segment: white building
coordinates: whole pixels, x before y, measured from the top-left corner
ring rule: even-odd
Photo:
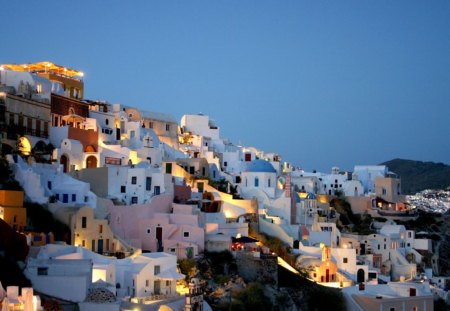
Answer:
[[[264,192],[268,196],[271,198],[275,198],[276,182],[276,171],[270,163],[266,161],[262,160],[255,160],[248,163],[246,169],[242,173],[241,192],[245,197],[245,193],[253,189],[260,190]]]

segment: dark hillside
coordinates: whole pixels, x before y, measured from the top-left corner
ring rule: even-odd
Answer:
[[[389,170],[395,173],[401,177],[402,187],[402,192],[405,194],[414,194],[425,189],[445,189],[450,186],[450,166],[442,163],[427,162],[399,159],[394,159],[380,164],[388,166]]]

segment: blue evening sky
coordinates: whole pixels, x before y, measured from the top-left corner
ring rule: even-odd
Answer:
[[[205,113],[216,121],[221,128],[222,135],[237,143],[279,153],[283,159],[309,170],[315,169],[328,172],[334,165],[350,171],[355,164],[375,164],[398,157],[409,159],[450,163],[450,0],[418,1],[414,0],[282,1],[186,1],[58,1],[5,1],[0,11],[1,35],[0,63],[26,63],[46,60],[85,72],[85,97],[134,106],[146,110],[171,113],[179,120],[183,114]]]

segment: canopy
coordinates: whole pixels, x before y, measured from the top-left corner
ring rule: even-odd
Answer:
[[[82,122],[85,121],[85,118],[76,114],[70,114],[62,117],[62,120],[67,122],[68,123]]]
[[[180,280],[185,278],[185,274],[181,274],[172,269],[173,270],[168,270],[164,271],[157,275],[155,277],[159,279],[170,280],[174,279],[176,280]]]

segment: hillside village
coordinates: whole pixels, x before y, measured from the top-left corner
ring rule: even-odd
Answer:
[[[348,310],[433,310],[435,301],[439,299],[449,302],[448,291],[449,278],[439,275],[439,255],[436,244],[426,232],[418,232],[406,225],[421,217],[422,211],[407,201],[401,190],[401,179],[385,165],[356,165],[351,173],[333,167],[329,173],[305,171],[294,164],[283,161],[281,155],[235,144],[220,135],[220,127],[208,115],[187,113],[178,121],[171,115],[121,104],[84,99],[83,72],[47,62],[28,64],[2,64],[0,72],[0,116],[1,152],[17,185],[0,190],[0,222],[10,227],[1,231],[23,240],[28,253],[18,260],[30,285],[24,286],[11,282],[0,287],[3,310],[50,310],[49,301],[76,306],[81,310],[208,310],[234,306],[243,290],[262,284],[263,296],[280,310],[306,310],[293,290],[283,291],[278,272],[280,267],[309,280],[313,285],[336,289]],[[53,232],[34,232],[25,204],[41,206],[69,230],[64,238]],[[205,262],[222,265],[220,272],[205,266]],[[203,276],[208,269],[213,282]]]

